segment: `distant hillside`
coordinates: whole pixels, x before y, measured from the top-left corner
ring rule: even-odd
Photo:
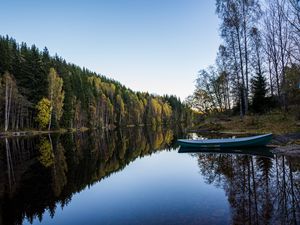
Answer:
[[[124,126],[129,125],[150,124],[189,123],[192,118],[192,111],[175,96],[155,96],[148,93],[135,92],[116,81],[88,70],[67,62],[62,58],[56,55],[51,57],[46,47],[42,52],[34,45],[29,47],[24,43],[19,44],[12,38],[0,36],[0,114],[2,119],[0,119],[0,129],[5,131],[34,128],[46,129],[92,127]]]

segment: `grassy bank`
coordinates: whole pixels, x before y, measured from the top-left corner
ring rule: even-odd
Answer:
[[[266,133],[283,134],[300,132],[300,122],[296,115],[292,112],[288,113],[284,113],[280,111],[275,111],[267,114],[259,115],[248,115],[241,119],[239,116],[229,116],[220,114],[212,116],[207,116],[203,121],[192,129],[199,130],[215,131],[224,132],[229,132],[236,133],[234,132],[253,133],[253,134],[260,133]]]

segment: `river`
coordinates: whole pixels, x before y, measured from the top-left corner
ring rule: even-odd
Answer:
[[[109,131],[43,135],[39,136],[0,139],[0,224],[6,225],[19,224],[73,224],[126,224],[130,225],[141,224],[210,224],[300,224],[300,158],[275,155],[270,152],[261,155],[212,153],[178,153],[177,138],[187,137],[185,133],[177,129],[144,127],[113,131]]]

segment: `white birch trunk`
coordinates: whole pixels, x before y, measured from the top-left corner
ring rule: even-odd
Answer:
[[[12,89],[12,85],[9,81],[8,83],[8,79],[6,79],[6,83],[5,98],[5,133],[8,130],[10,114],[11,103]]]
[[[52,115],[53,105],[53,89],[51,86],[50,97],[50,117],[48,126],[48,130],[50,130],[51,126]]]

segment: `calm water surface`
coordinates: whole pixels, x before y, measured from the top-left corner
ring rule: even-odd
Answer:
[[[300,159],[269,154],[261,155],[250,155],[215,153],[179,153],[175,142],[177,138],[186,136],[181,132],[164,128],[149,129],[143,128],[109,132],[98,132],[5,139],[0,139],[0,224],[147,224],[290,224],[300,224]]]

